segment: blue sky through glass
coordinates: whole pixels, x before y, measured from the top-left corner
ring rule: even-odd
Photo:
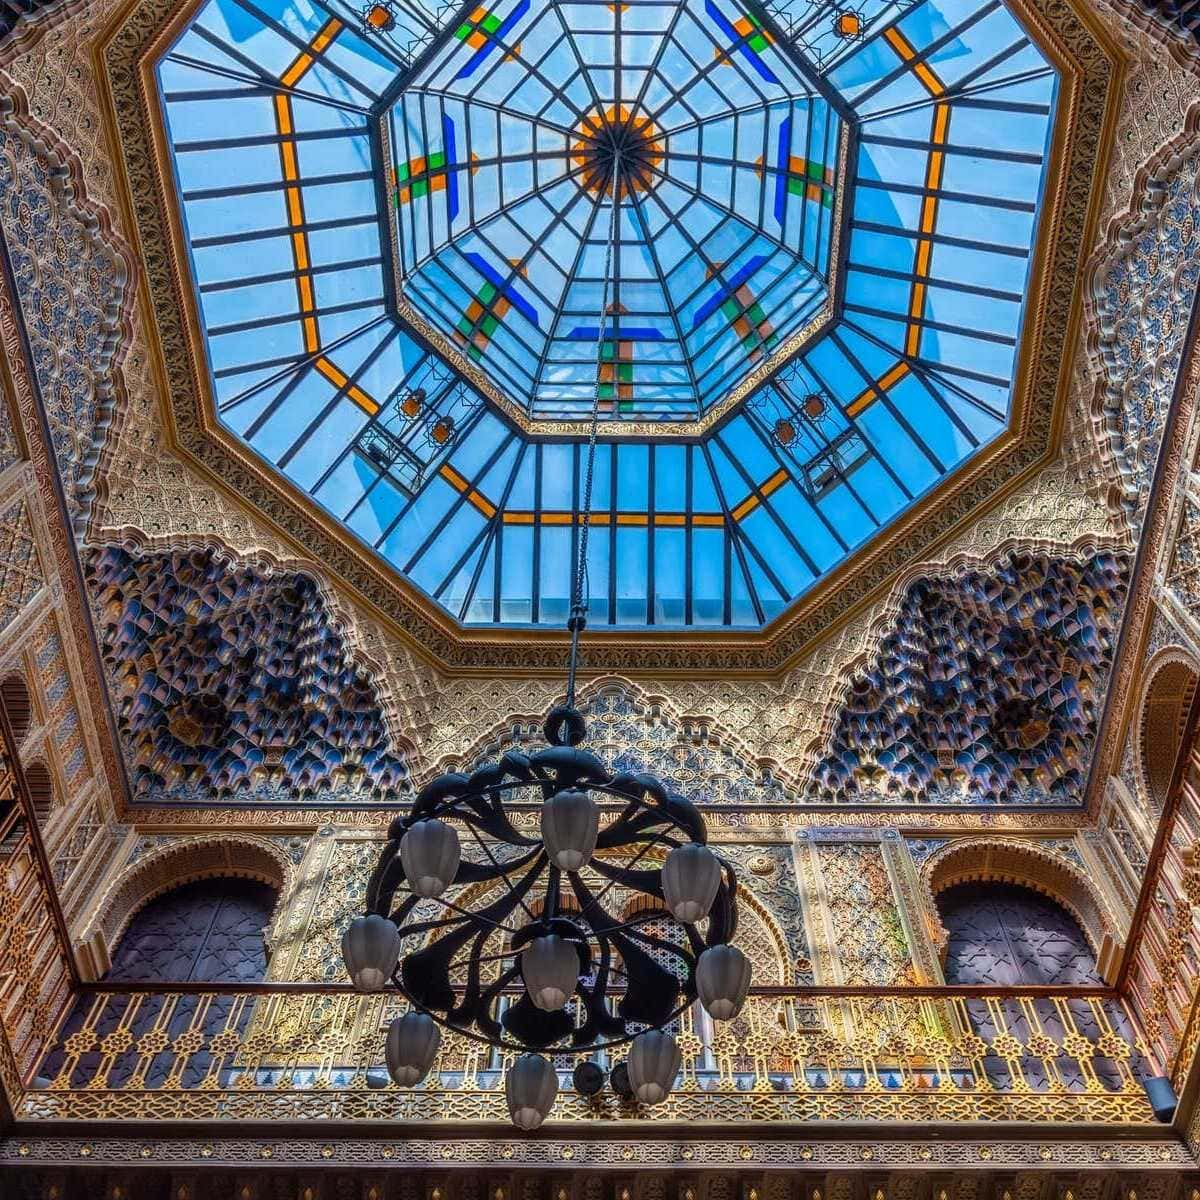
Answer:
[[[562,623],[579,523],[583,438],[578,423],[552,439],[525,430],[472,384],[483,379],[532,419],[585,417],[599,385],[602,409],[589,570],[592,621],[620,625],[756,627],[770,620],[1005,429],[1056,96],[1056,74],[1002,3],[961,0],[858,8],[859,35],[838,37],[833,6],[809,4],[779,10],[794,38],[729,0],[553,4],[512,0],[456,13],[443,27],[417,3],[353,7],[292,1],[208,0],[157,67],[218,419],[409,580],[465,624]],[[620,242],[606,323],[599,322],[616,161]],[[756,383],[726,418],[683,439],[675,436],[753,372]],[[830,298],[834,314],[793,353],[780,352]],[[837,167],[843,129],[849,160]]]

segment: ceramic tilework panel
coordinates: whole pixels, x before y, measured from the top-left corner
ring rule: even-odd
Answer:
[[[68,510],[78,529],[86,519],[93,499],[93,475],[114,406],[113,370],[118,345],[126,276],[125,264],[92,217],[76,206],[66,171],[51,165],[11,131],[0,127],[0,231],[8,248]]]
[[[0,514],[0,629],[4,628],[44,586],[44,577],[37,553],[34,535],[26,500],[17,497]]]
[[[909,586],[869,668],[854,675],[823,756],[814,770],[812,799],[832,803],[1080,803],[1128,582],[1129,556],[1104,552],[1080,559],[1015,552],[990,569],[962,569],[947,577],[921,579]]]
[[[1157,460],[1165,422],[1178,370],[1189,315],[1200,274],[1200,238],[1196,226],[1200,205],[1200,153],[1192,152],[1157,190],[1151,191],[1145,223],[1131,240],[1122,242],[1114,258],[1097,275],[1096,313],[1100,326],[1100,350],[1107,380],[1104,407],[1105,428],[1135,522],[1140,524]]]
[[[842,983],[849,986],[893,986],[919,983],[881,847],[877,842],[822,844],[819,849],[822,878],[833,936],[833,946],[841,968]]]
[[[117,699],[118,721],[136,797],[167,798],[299,800],[317,795],[349,801],[386,799],[408,788],[404,758],[393,752],[375,686],[346,643],[313,579],[303,574],[226,561],[211,549],[134,554],[115,545],[84,551],[85,573],[96,611],[103,655]]]

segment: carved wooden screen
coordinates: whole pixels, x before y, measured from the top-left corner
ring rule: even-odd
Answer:
[[[263,979],[268,961],[263,934],[275,904],[275,893],[268,885],[245,879],[215,878],[183,885],[149,902],[134,917],[114,953],[108,979],[114,981],[153,980],[167,982],[201,981],[243,983]]]
[[[943,891],[937,901],[949,938],[945,969],[946,983],[1012,985],[1100,985],[1093,953],[1076,920],[1061,905],[1027,888],[1003,883],[964,883]]]

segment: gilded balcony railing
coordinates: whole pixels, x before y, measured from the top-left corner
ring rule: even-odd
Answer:
[[[739,1019],[719,1026],[687,1012],[678,1030],[685,1063],[675,1091],[665,1103],[648,1110],[623,1102],[608,1088],[593,1102],[570,1090],[571,1056],[560,1057],[561,1089],[553,1120],[625,1119],[700,1122],[803,1121],[914,1121],[1151,1122],[1152,1118],[1141,1084],[1143,1050],[1121,1002],[1102,993],[993,995],[931,989],[928,995],[752,995]],[[437,1064],[424,1085],[412,1090],[394,1087],[382,1065],[383,1031],[401,1006],[393,997],[362,997],[346,991],[260,990],[101,991],[82,997],[26,1090],[19,1116],[29,1120],[384,1121],[507,1121],[502,1076],[510,1056],[459,1036],[446,1034]]]

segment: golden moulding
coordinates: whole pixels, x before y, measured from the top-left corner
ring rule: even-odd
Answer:
[[[590,630],[582,658],[585,671],[634,671],[676,675],[726,673],[772,676],[868,601],[903,569],[1055,456],[1083,299],[1083,266],[1093,238],[1116,110],[1121,59],[1082,3],[1051,0],[1008,0],[1016,14],[1060,73],[1060,98],[1050,153],[1045,206],[1035,248],[1009,432],[927,496],[760,632]],[[115,132],[123,203],[138,234],[164,402],[165,433],[172,447],[236,502],[249,503],[305,558],[319,563],[426,658],[453,672],[507,670],[535,673],[561,671],[567,634],[539,629],[463,629],[217,424],[208,386],[203,345],[172,188],[165,133],[154,89],[153,62],[195,11],[200,0],[133,0],[118,11],[95,45],[106,110]]]

